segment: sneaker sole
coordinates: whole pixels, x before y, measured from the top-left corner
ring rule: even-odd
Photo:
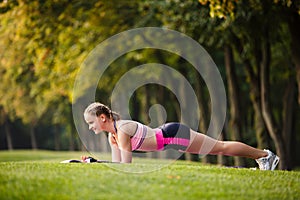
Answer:
[[[276,156],[272,164],[271,169],[272,170],[274,170],[279,162],[280,160],[281,159],[277,156]]]

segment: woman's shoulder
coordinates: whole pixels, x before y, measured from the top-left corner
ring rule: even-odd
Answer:
[[[117,123],[117,129],[121,131],[130,135],[133,135],[135,133],[138,126],[139,122],[131,120],[118,120]]]
[[[139,122],[132,120],[118,120],[117,122],[118,126],[130,125],[135,124],[139,124]]]

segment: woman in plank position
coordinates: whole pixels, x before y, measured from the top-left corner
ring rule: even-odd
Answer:
[[[132,151],[158,151],[170,148],[175,149],[181,152],[186,152],[196,154],[211,154],[216,155],[218,154],[230,156],[237,156],[255,159],[261,170],[274,170],[279,161],[279,157],[270,151],[257,149],[243,143],[235,141],[219,141],[201,133],[197,132],[182,124],[178,123],[167,123],[157,128],[153,129],[136,121],[128,120],[121,120],[119,114],[116,113],[110,110],[110,108],[103,104],[96,102],[89,105],[84,112],[84,118],[90,129],[91,130],[98,134],[103,131],[109,132],[108,138],[112,153],[112,162],[131,163],[132,161]],[[88,157],[82,155],[82,160],[85,161]]]

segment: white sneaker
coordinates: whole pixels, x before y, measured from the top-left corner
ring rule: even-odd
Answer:
[[[264,149],[268,154],[268,156],[257,159],[256,160],[257,164],[258,163],[260,170],[274,170],[279,162],[280,158],[272,152],[269,150]]]

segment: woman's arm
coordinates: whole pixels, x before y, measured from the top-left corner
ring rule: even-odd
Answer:
[[[112,155],[112,162],[121,162],[121,153],[117,143],[115,139],[110,132],[108,136],[109,143],[111,147]]]
[[[131,143],[130,136],[128,134],[121,132],[118,133],[119,146],[121,153],[121,163],[131,163],[132,161],[132,154]]]

